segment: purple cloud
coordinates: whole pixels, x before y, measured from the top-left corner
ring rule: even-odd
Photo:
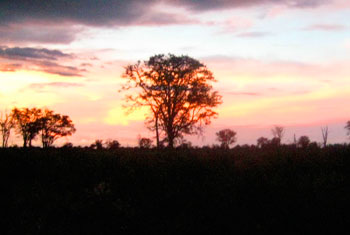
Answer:
[[[17,47],[10,48],[6,47],[2,47],[1,49],[0,47],[0,58],[10,59],[15,60],[39,59],[53,60],[57,60],[59,58],[67,58],[72,56],[69,54],[64,53],[58,50],[52,50],[44,48],[33,48],[27,47],[23,48]]]
[[[68,54],[63,52],[59,50],[54,50],[43,48],[38,48],[24,47],[26,48],[0,46],[0,59],[5,60],[1,66],[1,60],[0,61],[0,66],[1,70],[10,71],[15,71],[25,66],[25,69],[45,72],[62,76],[81,76],[82,72],[86,72],[86,69],[81,69],[77,67],[63,65],[57,62],[59,60],[65,60],[74,58],[73,54]],[[12,64],[8,65],[7,60],[16,61],[21,61],[21,64]]]

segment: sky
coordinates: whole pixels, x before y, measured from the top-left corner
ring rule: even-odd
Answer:
[[[350,1],[346,0],[126,0],[45,0],[2,0],[0,7],[0,112],[8,112],[14,107],[29,107],[48,108],[71,117],[77,130],[73,136],[60,139],[55,145],[71,142],[75,145],[89,145],[97,139],[115,139],[125,146],[136,146],[138,136],[153,138],[155,134],[145,129],[144,120],[148,110],[144,108],[127,115],[122,107],[124,94],[118,92],[125,81],[122,75],[127,65],[146,60],[156,54],[188,55],[200,61],[212,71],[217,82],[212,85],[223,97],[223,103],[215,109],[220,114],[204,131],[202,136],[186,136],[187,140],[198,146],[217,144],[215,133],[222,129],[229,128],[237,131],[237,144],[255,144],[257,139],[262,136],[272,138],[271,129],[274,125],[284,126],[285,130],[284,143],[292,143],[294,134],[298,137],[306,134],[313,141],[322,142],[321,127],[329,126],[329,143],[343,143],[349,141],[344,126],[350,118],[350,45]],[[21,140],[13,137],[9,142],[14,145]]]

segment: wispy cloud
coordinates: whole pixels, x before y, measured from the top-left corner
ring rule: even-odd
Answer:
[[[237,34],[238,37],[249,38],[259,38],[271,35],[271,33],[265,32],[243,32],[245,33],[241,33]]]
[[[308,26],[304,28],[304,30],[309,31],[340,31],[345,29],[346,27],[344,25],[336,24],[315,24]]]
[[[226,92],[227,94],[235,96],[259,96],[263,95],[261,93],[253,92]]]
[[[29,85],[29,88],[38,89],[40,89],[48,87],[62,88],[75,87],[80,87],[84,86],[84,85],[80,83],[64,82],[53,82],[49,83],[34,83]]]

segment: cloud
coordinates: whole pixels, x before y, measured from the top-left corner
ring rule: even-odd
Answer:
[[[161,24],[188,23],[188,19],[185,14],[179,17],[167,12],[160,11],[155,7],[160,4],[173,6],[186,9],[197,12],[213,10],[255,6],[264,4],[285,5],[289,7],[296,7],[300,8],[309,7],[316,7],[326,2],[326,0],[252,0],[219,0],[215,1],[211,0],[145,0],[141,1],[137,0],[104,0],[102,4],[100,0],[77,0],[73,1],[53,0],[46,0],[44,4],[41,0],[34,0],[30,1],[26,0],[3,0],[0,4],[1,13],[0,18],[0,24],[8,25],[10,23],[53,22],[62,24],[67,23],[95,26],[120,26],[140,24]]]
[[[0,64],[0,71],[3,72],[13,72],[18,70],[23,66],[20,64]]]
[[[327,2],[327,0],[219,0],[215,1],[211,0],[200,0],[202,1],[194,0],[167,0],[166,2],[184,6],[189,8],[195,11],[204,11],[222,9],[234,8],[243,7],[249,7],[266,4],[283,5],[290,7],[302,8],[311,7],[316,7],[321,5]]]
[[[42,62],[38,62],[34,63],[34,65],[38,66],[38,70],[44,72],[68,77],[73,76],[81,76],[81,72],[85,72],[86,70],[71,66],[66,66],[58,64],[53,62],[45,61],[40,61]]]
[[[17,47],[12,47],[0,46],[0,59],[7,61],[12,61],[21,62],[21,64],[17,63],[8,64],[10,63],[0,61],[0,67],[2,71],[14,71],[22,69],[45,72],[62,76],[81,76],[82,73],[88,71],[85,69],[81,69],[77,67],[63,65],[57,61],[70,60],[74,58],[74,55],[65,53],[59,50],[54,50],[45,48]]]
[[[26,47],[24,48],[16,47],[10,48],[6,47],[2,47],[1,49],[0,47],[0,58],[2,58],[14,60],[18,60],[37,59],[56,60],[59,58],[67,58],[72,56],[69,54],[64,53],[59,50],[51,50],[44,48],[39,48],[41,49],[35,48]]]
[[[31,88],[36,89],[40,89],[48,87],[64,88],[73,87],[81,87],[84,85],[80,83],[76,83],[60,82],[53,82],[49,83],[34,83],[28,86]]]
[[[40,23],[33,24],[23,23],[25,24],[19,23],[21,24],[11,24],[4,26],[0,26],[0,41],[4,43],[35,43],[58,44],[68,44],[75,40],[79,32],[82,32],[83,29],[67,25],[59,25]]]
[[[345,27],[344,25],[334,24],[313,24],[315,25],[311,25],[305,28],[304,29],[304,30],[311,31],[340,31],[345,29]]]
[[[261,96],[262,94],[255,92],[227,92],[227,94],[235,96]]]
[[[238,37],[249,38],[257,38],[264,37],[270,35],[270,33],[266,32],[245,32],[243,33],[237,34]]]

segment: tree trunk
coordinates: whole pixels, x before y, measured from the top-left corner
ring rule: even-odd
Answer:
[[[160,147],[159,137],[158,124],[158,113],[156,116],[155,125],[156,135],[156,139],[157,149],[161,148]]]

